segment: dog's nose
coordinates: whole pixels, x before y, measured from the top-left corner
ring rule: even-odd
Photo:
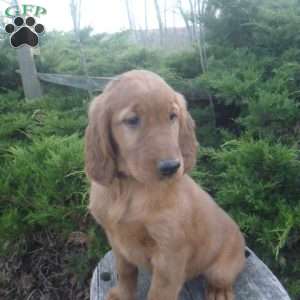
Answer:
[[[177,171],[180,166],[180,162],[177,160],[163,160],[158,162],[158,167],[160,174],[164,176],[168,176],[173,175]]]

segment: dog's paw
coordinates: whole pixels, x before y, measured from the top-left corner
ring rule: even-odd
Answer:
[[[27,45],[32,47],[36,47],[38,44],[39,39],[38,34],[42,34],[45,30],[43,25],[41,24],[36,24],[35,18],[31,17],[27,17],[25,21],[22,17],[19,16],[14,19],[13,24],[7,24],[5,27],[5,31],[10,34],[10,42],[12,47],[17,48],[23,45]]]
[[[205,296],[205,300],[234,300],[234,295],[233,290],[230,286],[230,288],[220,289],[212,287],[207,287],[206,290]]]
[[[133,300],[137,299],[132,295],[132,296],[129,295],[125,292],[121,292],[119,288],[117,287],[115,287],[110,289],[106,297],[106,300]]]
[[[111,288],[108,293],[106,297],[106,300],[121,300],[119,293],[119,289],[115,287],[116,288]]]

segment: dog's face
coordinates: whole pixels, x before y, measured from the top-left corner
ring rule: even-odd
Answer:
[[[124,100],[112,115],[112,135],[117,147],[119,156],[118,159],[121,170],[128,175],[133,177],[142,182],[151,182],[154,180],[160,180],[178,176],[183,173],[183,158],[180,150],[179,141],[179,120],[181,111],[179,105],[176,95],[173,91],[166,89],[151,90],[151,87],[140,86],[136,87],[134,82]]]
[[[102,95],[94,100],[91,106],[89,116],[89,123],[86,133],[86,172],[94,180],[102,184],[109,184],[118,173],[135,178],[138,182],[149,183],[157,181],[175,179],[191,169],[195,163],[197,143],[194,131],[194,123],[186,109],[185,100],[165,83],[159,76],[147,71],[132,71],[124,74],[106,88]]]

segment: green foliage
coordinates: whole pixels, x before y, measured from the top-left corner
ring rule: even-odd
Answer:
[[[201,146],[218,145],[222,144],[224,141],[220,130],[215,130],[215,129],[211,123],[211,118],[210,109],[207,105],[203,107],[192,107],[190,108],[190,112],[192,116],[196,123],[197,130],[196,132],[197,138]]]
[[[249,111],[248,115],[241,119],[241,124],[243,124],[253,136],[267,137],[291,143],[291,144],[299,142],[300,133],[297,125],[300,115],[299,104],[289,97],[287,91],[280,94],[275,92],[271,92],[266,90],[259,90],[257,100],[253,99],[249,103],[248,109]]]
[[[247,102],[250,96],[255,95],[255,89],[262,79],[264,68],[263,61],[258,60],[256,56],[247,49],[241,49],[235,50],[231,49],[226,56],[227,57],[218,58],[218,52],[215,57],[211,57],[209,71],[200,77],[200,83],[213,91],[216,97],[222,99],[225,105],[235,104],[239,106],[244,106]]]
[[[87,121],[87,101],[78,94],[62,95],[58,90],[52,90],[51,94],[33,102],[24,101],[17,92],[12,92],[0,94],[0,171],[0,255],[9,257],[13,252],[19,256],[28,255],[26,248],[35,250],[36,244],[31,240],[38,236],[50,232],[57,237],[55,241],[58,248],[67,243],[73,232],[82,232],[86,240],[85,244],[86,250],[77,252],[73,250],[65,254],[65,268],[81,282],[90,276],[91,268],[108,249],[107,242],[95,223],[87,215],[87,204],[88,184],[83,169],[83,134]]]
[[[157,51],[149,50],[141,47],[133,46],[128,40],[128,33],[125,32],[111,36],[105,35],[106,34],[91,36],[89,30],[84,32],[82,44],[83,50],[86,57],[87,67],[90,75],[101,76],[113,76],[128,70],[135,69],[152,69],[158,67],[160,60]],[[66,73],[77,74],[83,74],[81,67],[78,46],[72,34],[66,33],[53,32],[49,34],[47,38],[42,45],[41,50],[43,54],[38,65],[39,70],[46,72]],[[52,55],[55,51],[56,55]]]
[[[157,51],[149,50],[145,48],[134,47],[130,47],[127,52],[124,53],[119,56],[118,60],[118,64],[115,68],[115,73],[117,74],[134,69],[155,69],[158,67],[160,60]]]
[[[58,230],[62,228],[71,227],[75,228],[76,220],[85,210],[85,198],[87,187],[85,183],[85,177],[83,173],[82,142],[75,134],[69,137],[51,137],[34,140],[32,144],[26,147],[22,146],[11,147],[6,157],[6,161],[1,173],[1,194],[0,198],[2,215],[0,219],[1,229],[1,239],[14,239],[23,234],[29,231],[37,230],[44,226]],[[10,193],[14,190],[13,194]]]
[[[253,20],[257,18],[258,14],[258,9],[260,1],[256,0],[245,0],[241,1],[235,0],[210,0],[208,12],[205,16],[201,16],[206,25],[209,31],[209,39],[220,44],[227,45],[229,43],[234,47],[245,47],[253,45],[254,32],[249,24],[251,24]]]
[[[30,119],[28,115],[23,113],[8,113],[5,115],[1,116],[1,124],[4,124],[3,125],[0,129],[0,139],[21,139],[26,136],[26,131],[30,125]]]
[[[168,68],[174,73],[181,77],[186,79],[193,78],[197,77],[199,74],[199,70],[201,70],[200,62],[200,58],[198,53],[195,49],[192,51],[187,51],[175,53],[168,56],[165,63],[167,68]]]
[[[279,143],[274,144],[266,140],[255,141],[248,138],[228,141],[219,149],[202,149],[200,155],[199,166],[193,175],[198,180],[211,192],[222,207],[231,214],[241,227],[249,246],[256,250],[265,261],[281,275],[285,275],[289,268],[289,276],[297,278],[300,270],[300,259],[294,256],[300,251],[300,240],[299,236],[300,230],[300,179],[298,175],[300,171],[300,161],[299,150]],[[292,284],[283,276],[282,280],[288,285]],[[292,262],[289,257],[295,257]]]
[[[128,32],[113,34],[92,34],[92,28],[84,28],[80,34],[89,74],[96,76],[112,76],[134,68],[144,68],[157,72],[172,86],[187,98],[191,113],[197,124],[197,136],[201,145],[213,147],[201,148],[198,165],[193,174],[215,197],[220,204],[236,219],[245,234],[247,242],[273,269],[295,298],[299,298],[300,288],[299,234],[300,230],[299,193],[300,89],[300,40],[299,36],[300,8],[298,0],[243,0],[209,0],[205,14],[195,18],[206,28],[207,72],[201,72],[199,52],[193,48],[184,51],[168,53],[163,49],[145,48],[132,43]],[[86,93],[50,85],[44,86],[47,95],[34,102],[25,102],[22,96],[20,78],[15,72],[17,65],[15,53],[6,40],[1,40],[0,45],[0,191],[0,252],[8,252],[14,243],[22,248],[31,235],[47,228],[57,233],[64,240],[72,230],[83,230],[88,237],[87,259],[82,255],[68,258],[67,266],[77,273],[87,273],[86,260],[98,257],[107,250],[107,244],[98,228],[91,224],[79,225],[85,214],[87,183],[83,173],[82,137],[86,123],[87,106]],[[49,32],[41,40],[41,55],[36,57],[37,67],[40,72],[83,74],[77,43],[72,33],[60,32]]]
[[[71,33],[55,32],[45,34],[45,39],[42,39],[41,48],[41,52],[42,54],[37,61],[37,68],[40,72],[57,73],[66,73],[79,74],[82,72],[80,62],[80,57],[78,51],[78,46],[72,34]],[[55,53],[55,55],[52,54]]]
[[[280,55],[288,48],[298,48],[300,40],[298,35],[297,24],[299,24],[300,18],[299,2],[296,0],[281,0],[276,2],[268,0],[260,6],[260,10],[256,20],[251,24],[255,28],[251,29],[256,31],[256,42],[259,47],[257,51],[271,53],[274,55]],[[261,48],[265,47],[265,49]]]
[[[16,89],[20,84],[20,80],[18,77],[16,81],[16,74],[15,72],[17,68],[17,61],[16,56],[14,51],[10,51],[12,50],[10,44],[9,46],[8,40],[4,40],[4,41],[0,39],[0,93],[2,93],[9,90],[10,89]]]
[[[204,22],[208,29],[208,38],[211,43],[215,45],[229,46],[235,48],[248,48],[260,55],[280,55],[288,48],[299,48],[298,27],[300,16],[299,4],[297,0],[284,0],[276,1],[266,0],[262,1],[254,0],[246,0],[242,1],[236,0],[210,0],[208,13],[199,19]]]

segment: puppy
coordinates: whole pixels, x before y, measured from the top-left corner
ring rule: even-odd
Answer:
[[[197,143],[194,130],[194,122],[187,110],[183,96],[174,91],[164,80],[154,73],[142,70],[133,70],[120,76],[109,84],[100,96],[94,99],[89,109],[89,121],[85,137],[85,168],[91,183],[89,210],[97,222],[104,228],[116,259],[116,265],[118,276],[118,285],[110,290],[106,300],[136,300],[137,267],[142,266],[152,271],[152,280],[148,295],[148,300],[178,300],[178,295],[185,281],[202,274],[207,281],[206,300],[234,300],[233,284],[244,265],[244,239],[237,225],[187,174],[196,163]]]

